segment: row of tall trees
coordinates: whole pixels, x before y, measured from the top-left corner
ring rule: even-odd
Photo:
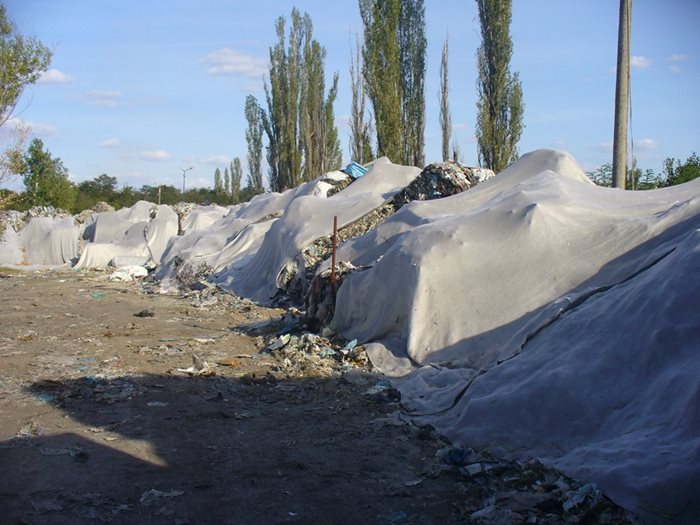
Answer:
[[[336,126],[333,105],[337,96],[338,84],[338,73],[334,75],[330,88],[326,91],[325,68],[326,49],[313,38],[313,25],[309,15],[293,8],[288,32],[287,21],[283,16],[278,18],[275,25],[278,42],[270,49],[269,75],[265,82],[266,109],[262,108],[253,96],[247,96],[245,114],[248,125],[246,133],[249,169],[248,186],[257,192],[262,191],[262,177],[261,168],[263,131],[267,138],[267,156],[270,190],[282,191],[314,178],[327,171],[339,168],[342,160],[338,131]]]
[[[240,202],[241,190],[241,184],[243,172],[241,162],[239,157],[235,157],[228,167],[224,168],[223,177],[220,168],[216,168],[214,174],[214,191],[217,197],[227,197],[222,201],[228,204],[236,204]]]

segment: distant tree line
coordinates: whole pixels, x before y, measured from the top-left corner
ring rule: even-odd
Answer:
[[[643,170],[637,167],[635,162],[627,171],[625,188],[633,190],[646,190],[672,186],[688,182],[700,177],[700,158],[697,153],[693,152],[684,162],[674,158],[667,158],[663,161],[661,173],[656,173],[650,169]],[[596,169],[585,174],[597,185],[608,187],[612,187],[612,163],[605,163]]]
[[[249,200],[254,194],[250,188],[239,189],[242,172],[240,159],[236,158],[224,172],[225,182],[221,181],[220,169],[213,188],[192,188],[184,193],[173,185],[144,185],[137,189],[127,184],[119,188],[117,178],[106,174],[75,184],[68,179],[68,172],[60,158],[52,156],[40,139],[34,138],[16,161],[18,174],[22,176],[25,192],[18,193],[7,190],[0,190],[0,208],[23,210],[36,206],[51,206],[75,213],[92,208],[99,202],[104,202],[118,208],[131,206],[139,200],[145,200],[156,203],[175,204],[179,202],[212,203],[227,205]]]

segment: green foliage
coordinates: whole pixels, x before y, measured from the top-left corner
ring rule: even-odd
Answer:
[[[24,200],[28,207],[40,205],[51,206],[67,210],[72,209],[75,202],[76,190],[74,186],[68,179],[68,173],[60,158],[53,158],[48,150],[44,149],[43,142],[35,137],[31,142],[23,158],[21,173],[25,187]]]
[[[663,165],[663,169],[665,177],[665,186],[671,186],[688,182],[700,177],[700,158],[694,151],[689,158],[685,162],[681,164],[680,160],[669,158],[665,159]]]
[[[326,96],[325,89],[325,64],[326,50],[312,37],[313,25],[308,14],[301,15],[297,9],[293,9],[287,38],[285,17],[278,18],[276,25],[278,41],[270,51],[269,85],[265,83],[267,110],[262,112],[262,126],[268,138],[268,158],[270,187],[274,191],[281,191],[295,186],[305,180],[310,180],[329,170],[340,166],[341,158],[338,134],[334,121],[333,104],[337,95],[338,74],[334,76],[332,87]]]
[[[231,172],[230,172],[228,167],[226,167],[224,171],[224,194],[230,198],[232,194],[231,189]]]
[[[478,70],[478,90],[476,135],[477,139],[479,163],[498,173],[518,158],[517,143],[522,135],[524,106],[522,98],[522,89],[518,73],[510,73],[510,63],[512,55],[512,43],[510,35],[511,11],[511,0],[476,0],[478,6],[482,43],[477,52]]]
[[[401,66],[399,40],[399,28],[401,16],[401,0],[358,0],[364,28],[363,70],[367,91],[374,113],[378,156],[386,156],[391,160],[398,163],[403,157],[402,124]]]
[[[374,112],[377,141],[377,155],[389,157],[393,161],[422,167],[424,163],[425,97],[426,45],[424,0],[358,0],[364,29],[363,72],[368,96]]]
[[[115,206],[117,193],[117,178],[106,174],[102,174],[94,179],[82,182],[77,185],[77,194],[73,210],[77,212],[87,209],[93,208],[99,202],[105,202]]]
[[[403,152],[402,163],[423,168],[425,164],[424,148],[425,114],[425,82],[426,62],[425,9],[423,0],[402,0],[401,5],[401,11],[398,36],[399,40],[401,92],[401,114],[403,145]]]
[[[214,190],[217,195],[219,194],[223,194],[223,190],[224,190],[221,172],[218,166],[215,170],[214,177]]]
[[[231,172],[231,202],[234,204],[241,202],[241,184],[243,172],[241,165],[240,157],[235,157],[231,165],[230,174]]]
[[[248,125],[246,132],[246,138],[248,150],[247,158],[249,171],[248,176],[248,185],[256,195],[263,192],[262,168],[262,152],[263,144],[262,140],[263,130],[263,112],[254,96],[248,95],[246,99],[245,108],[245,115]],[[275,151],[273,158],[276,154],[277,146],[271,144],[270,148]]]
[[[18,33],[12,23],[8,20],[5,6],[0,3],[0,127],[10,118],[26,86],[37,81],[42,72],[47,71],[51,58],[51,53],[48,48],[36,39],[25,37]]]
[[[366,116],[366,92],[364,80],[362,73],[362,57],[359,36],[356,39],[355,53],[350,49],[350,73],[352,100],[350,123],[351,134],[350,141],[350,153],[351,159],[358,163],[363,164],[370,162],[373,158],[372,147],[372,127],[370,122],[365,120]]]

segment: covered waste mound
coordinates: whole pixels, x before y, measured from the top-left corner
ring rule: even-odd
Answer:
[[[231,292],[263,304],[270,304],[280,292],[285,293],[296,286],[295,282],[305,277],[304,260],[301,252],[319,238],[331,236],[335,215],[339,227],[344,227],[380,207],[413,180],[421,171],[417,168],[393,164],[384,157],[375,161],[367,173],[342,190],[327,198],[313,195],[300,196],[289,202],[278,219],[274,221],[254,249],[246,259],[244,264],[232,264],[222,268],[211,280],[218,285]]]
[[[0,212],[0,264],[12,266],[26,265],[35,266],[57,266],[70,263],[76,259],[79,252],[79,239],[81,228],[67,212],[48,206],[37,206],[25,212],[9,211]]]
[[[326,197],[349,183],[349,176],[340,172],[331,172],[282,193],[267,193],[255,196],[251,201],[233,207],[229,213],[204,228],[199,228],[195,231],[186,230],[183,237],[172,238],[163,255],[160,266],[156,273],[164,290],[181,287],[188,288],[196,285],[201,281],[206,281],[213,272],[240,265],[254,256],[265,235],[274,222],[295,199],[306,196]]]
[[[471,190],[437,201],[410,202],[373,232],[343,244],[337,258],[363,269],[346,276],[338,292],[331,329],[364,345],[374,365],[389,374],[406,377],[398,382],[403,405],[413,414],[455,440],[517,458],[536,457],[578,479],[596,483],[617,502],[650,521],[690,523],[700,512],[700,411],[700,352],[700,317],[693,313],[700,291],[700,180],[661,190],[630,192],[594,186],[569,154],[542,150],[530,153],[497,176]]]

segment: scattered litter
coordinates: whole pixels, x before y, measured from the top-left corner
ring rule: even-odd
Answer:
[[[203,361],[200,357],[193,353],[192,358],[193,365],[185,369],[181,368],[177,368],[177,371],[190,374],[191,375],[211,375],[214,373],[209,370],[209,366],[207,362]]]
[[[277,350],[282,348],[289,343],[290,339],[290,334],[285,334],[275,339],[276,340],[272,344],[268,345],[267,350],[272,351]]]
[[[105,295],[107,294],[102,293],[91,293],[90,296],[91,298],[96,299],[101,299],[107,296]]]
[[[154,317],[154,312],[148,309],[144,309],[132,315],[136,316],[134,317],[139,317],[143,318],[148,317]]]
[[[136,278],[148,276],[148,270],[142,266],[132,265],[127,265],[119,268],[108,276],[108,281],[128,282],[132,281]]]
[[[216,339],[211,337],[196,337],[192,339],[192,341],[199,344],[203,344],[212,343],[216,341]]]
[[[173,489],[168,491],[162,491],[155,489],[150,489],[142,494],[139,501],[144,506],[149,506],[153,504],[159,500],[163,498],[170,498],[180,496],[185,492]]]

